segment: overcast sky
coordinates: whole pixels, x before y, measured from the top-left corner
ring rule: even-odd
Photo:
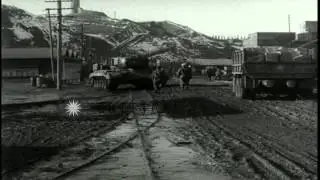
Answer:
[[[114,12],[116,11],[117,18],[127,18],[136,21],[156,21],[169,20],[184,25],[186,25],[199,32],[212,36],[213,34],[229,36],[232,35],[246,35],[255,32],[288,32],[288,14],[291,14],[291,31],[297,32],[301,32],[301,24],[307,20],[317,20],[317,0],[80,0],[81,7],[85,9],[92,10],[103,11],[109,16],[114,17]],[[44,0],[2,0],[2,4],[14,5],[24,9],[34,14],[44,14],[44,9],[48,7],[56,7],[56,3],[45,3]],[[70,3],[63,3],[64,7],[70,7]],[[66,14],[68,11],[64,11]]]

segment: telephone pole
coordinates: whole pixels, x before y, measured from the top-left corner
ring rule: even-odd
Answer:
[[[54,61],[53,48],[53,44],[52,31],[51,22],[51,18],[50,9],[46,9],[48,13],[49,27],[49,37],[50,51],[51,67],[53,81],[55,79],[54,74],[55,74],[54,71]]]
[[[289,14],[288,16],[288,22],[289,32],[291,32],[291,18]]]
[[[81,26],[81,33],[80,31],[81,35],[81,42],[80,53],[82,59],[84,56],[84,51],[85,47],[83,46],[85,46],[84,33],[84,24],[79,25]]]
[[[62,2],[72,2],[72,0],[60,0],[52,1],[54,0],[44,1],[46,2],[56,2],[57,4],[57,8],[51,8],[48,10],[57,10],[57,15],[56,15],[58,22],[58,28],[57,33],[58,31],[57,38],[57,90],[61,90],[62,80],[61,82],[62,69],[62,62],[63,64],[65,63],[60,61],[63,61],[62,57],[62,16],[62,9],[74,9],[72,8],[62,8]],[[52,16],[50,15],[50,17],[54,17]]]

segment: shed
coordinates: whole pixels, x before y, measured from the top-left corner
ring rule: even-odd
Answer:
[[[2,60],[1,65],[2,63],[2,77],[28,77],[39,74],[46,74],[51,73],[50,48],[2,48],[1,55]],[[54,47],[53,52],[54,64],[54,68],[56,68],[56,64],[55,60],[57,56],[56,50]],[[67,49],[62,50],[63,55],[66,55]],[[67,59],[69,58],[64,58]]]

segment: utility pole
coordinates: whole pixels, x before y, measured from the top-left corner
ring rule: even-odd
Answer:
[[[49,27],[49,36],[50,52],[51,66],[52,76],[53,80],[55,79],[54,74],[55,74],[54,71],[54,61],[53,48],[53,44],[52,31],[51,22],[51,18],[50,9],[46,9],[48,13]]]
[[[291,19],[289,14],[288,16],[288,22],[289,32],[291,32]]]
[[[72,2],[71,0],[67,0],[61,1],[63,0],[58,0],[54,1],[50,0],[44,2],[55,2],[57,3],[57,7],[56,9],[52,8],[48,9],[51,10],[57,10],[57,15],[56,15],[58,22],[58,28],[57,33],[58,31],[57,38],[57,90],[61,90],[62,81],[61,80],[61,76],[62,66],[61,61],[63,61],[62,57],[62,9],[74,9],[72,8],[62,8],[62,2]],[[52,17],[51,14],[50,17]],[[62,62],[63,64],[65,63],[63,62]]]
[[[84,51],[85,47],[83,46],[85,46],[84,33],[84,24],[81,24],[81,31],[80,29],[81,33],[80,31],[81,35],[81,45],[80,50],[81,48],[80,53],[81,56],[83,59],[84,55]]]

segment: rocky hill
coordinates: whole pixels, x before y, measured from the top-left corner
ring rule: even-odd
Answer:
[[[86,37],[91,37],[90,47],[98,49],[97,54],[104,52],[120,52],[147,53],[171,46],[174,47],[174,51],[170,51],[155,55],[162,58],[177,59],[183,57],[224,58],[230,56],[230,50],[233,48],[226,42],[214,40],[210,37],[195,31],[188,27],[168,21],[156,22],[136,22],[126,19],[114,19],[101,12],[83,10],[78,14],[73,14],[72,17],[65,17],[63,23],[63,42],[64,46],[79,47],[80,32],[79,30],[80,24],[84,24],[84,30]],[[6,5],[2,5],[2,47],[48,47],[49,31],[49,24],[47,17],[37,16],[18,8]],[[94,45],[99,43],[92,42],[92,38],[96,41],[104,41],[98,46]],[[53,26],[56,26],[56,20],[52,19]],[[54,27],[54,31],[57,29]]]

